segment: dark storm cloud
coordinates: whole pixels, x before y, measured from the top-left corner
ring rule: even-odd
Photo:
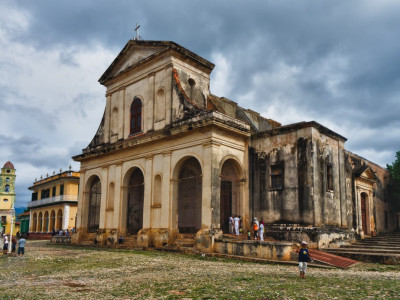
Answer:
[[[5,0],[6,5],[23,13],[27,18],[27,25],[4,26],[0,18],[0,40],[3,27],[11,42],[41,53],[55,54],[60,64],[74,68],[77,78],[87,78],[90,74],[81,74],[82,56],[77,55],[81,49],[102,49],[117,55],[129,39],[134,37],[136,23],[141,24],[140,35],[147,40],[171,40],[215,63],[216,67],[211,76],[211,92],[231,99],[240,105],[264,113],[265,117],[285,123],[314,120],[331,128],[349,139],[345,146],[350,150],[382,165],[394,161],[394,152],[400,149],[400,40],[398,36],[400,25],[400,4],[395,1],[254,1],[215,0],[193,1],[114,1],[102,0],[68,1],[41,0],[35,1]],[[26,79],[20,84],[0,86],[0,106],[7,108],[0,111],[0,116],[15,128],[19,128],[19,134],[0,133],[11,141],[10,152],[15,160],[40,168],[44,172],[70,164],[70,156],[79,154],[90,141],[76,136],[61,144],[62,138],[57,141],[56,150],[49,150],[56,137],[71,134],[67,132],[59,132],[63,118],[77,124],[93,123],[89,137],[93,136],[102,116],[103,108],[96,110],[96,117],[93,108],[104,106],[103,87],[99,86],[99,95],[94,88],[67,87],[68,81],[55,66],[53,78],[60,78],[61,85],[43,85],[50,100],[54,96],[54,103],[29,98],[33,88],[25,90]],[[2,84],[20,60],[17,56],[13,62],[7,59],[0,60],[0,68],[7,71],[1,80]],[[69,96],[69,101],[61,100],[60,86],[66,86],[65,91],[75,91]],[[33,72],[22,64],[17,66],[21,71],[11,81],[18,83],[18,75]],[[50,131],[58,131],[52,141],[48,141]],[[95,55],[86,58],[97,64]],[[58,106],[50,106],[58,101],[66,101]],[[39,155],[28,153],[33,148]],[[33,183],[21,178],[25,185]],[[94,81],[101,76],[101,70],[95,77]],[[226,77],[217,77],[222,71]],[[64,76],[74,76],[71,71]],[[219,58],[227,65],[225,69]],[[46,71],[52,72],[48,65]],[[41,90],[35,97],[42,95]]]
[[[60,165],[64,165],[66,161],[69,161],[69,159],[65,157],[65,153],[49,153],[46,148],[50,147],[49,143],[43,140],[40,140],[36,137],[28,136],[24,136],[19,138],[15,138],[11,136],[0,135],[0,141],[7,141],[0,146],[1,151],[9,153],[8,157],[15,165],[23,163],[31,165],[35,167],[46,168],[50,169],[59,167]]]

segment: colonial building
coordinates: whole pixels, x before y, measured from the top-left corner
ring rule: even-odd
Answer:
[[[75,227],[75,223],[77,210],[79,183],[80,173],[71,170],[62,172],[60,169],[60,173],[36,180],[33,185],[29,188],[32,192],[32,199],[27,206],[30,211],[30,215],[29,238],[49,238],[53,231],[66,230],[70,230]]]
[[[217,235],[227,231],[228,217],[232,214],[241,216],[246,231],[254,217],[263,218],[267,224],[268,235],[288,240],[307,239],[321,247],[338,240],[350,240],[357,234],[361,236],[391,230],[390,225],[385,223],[384,211],[389,212],[383,197],[386,170],[344,150],[346,138],[315,122],[303,122],[284,126],[251,110],[243,108],[226,98],[210,94],[210,74],[214,67],[212,63],[174,42],[130,40],[98,81],[107,88],[104,115],[95,137],[75,160],[81,162],[81,170],[76,242],[94,239],[99,242],[116,241],[116,235],[133,236],[141,246],[161,246],[169,244],[181,233],[196,233],[199,247],[209,248],[210,231]]]
[[[16,195],[15,192],[15,180],[16,176],[15,171],[16,171],[12,163],[9,161],[6,162],[1,170],[0,179],[0,231],[4,234],[10,234],[11,228],[13,226],[13,234],[15,234],[15,217],[14,204]]]

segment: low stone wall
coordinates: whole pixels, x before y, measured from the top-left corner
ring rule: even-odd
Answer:
[[[233,240],[217,238],[214,242],[214,252],[218,253],[235,255],[257,257],[271,260],[275,260],[290,261],[291,259],[292,243],[286,242],[259,241],[249,240]]]
[[[70,244],[71,242],[71,236],[54,236],[51,238],[51,242],[54,243]]]
[[[280,225],[265,225],[265,237],[271,237],[277,240],[281,240],[293,242],[300,244],[303,240],[309,243],[308,247],[321,249],[334,246],[338,246],[351,243],[355,241],[355,234],[353,230],[344,229],[336,227],[308,227],[292,224],[284,224]]]

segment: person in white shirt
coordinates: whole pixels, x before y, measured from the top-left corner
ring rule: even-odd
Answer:
[[[229,223],[229,233],[232,234],[233,234],[234,230],[234,220],[233,216],[234,215],[230,216],[228,221]]]
[[[234,220],[234,224],[235,234],[238,235],[239,235],[240,220],[238,216],[235,216]]]

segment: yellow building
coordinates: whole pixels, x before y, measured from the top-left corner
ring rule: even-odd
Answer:
[[[55,174],[46,178],[35,181],[33,185],[29,188],[32,192],[32,201],[27,205],[30,210],[30,224],[29,228],[30,238],[39,238],[48,237],[53,231],[70,230],[75,227],[75,223],[77,210],[79,183],[80,173],[70,170]]]
[[[15,201],[15,178],[16,176],[15,171],[16,171],[12,163],[10,161],[6,162],[1,170],[0,179],[0,231],[4,234],[10,234],[11,226],[14,225],[15,219],[14,203]],[[13,229],[13,234],[15,234],[15,226]]]

